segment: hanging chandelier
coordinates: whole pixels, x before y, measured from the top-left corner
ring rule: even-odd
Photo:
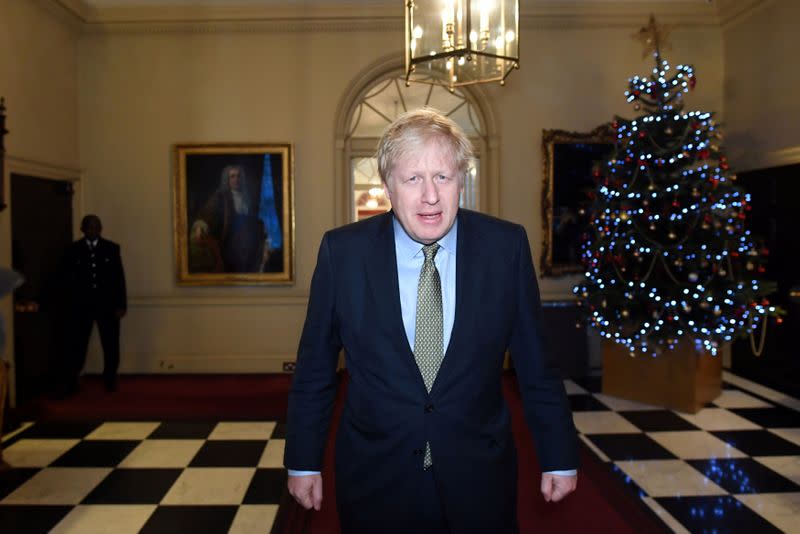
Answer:
[[[488,82],[498,82],[503,85],[506,78],[513,69],[519,68],[519,0],[406,0],[406,27],[405,36],[406,82],[419,82],[446,85],[451,91],[457,86]]]

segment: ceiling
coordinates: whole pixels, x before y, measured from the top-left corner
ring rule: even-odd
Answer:
[[[355,6],[359,5],[368,6],[378,6],[405,5],[405,0],[82,0],[87,6],[94,8],[132,7],[155,7],[180,6],[195,7],[218,6],[278,6],[294,5],[317,6],[333,6],[342,5]],[[643,0],[570,0],[573,4],[632,3],[641,3]],[[713,0],[670,0],[674,4],[706,4],[717,3]],[[534,0],[522,0],[523,4],[528,3],[538,3]]]

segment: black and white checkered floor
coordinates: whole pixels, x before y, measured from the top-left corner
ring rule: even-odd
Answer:
[[[800,532],[800,401],[725,372],[723,393],[711,405],[693,415],[661,409],[600,394],[600,379],[579,380],[580,384],[567,381],[567,388],[580,438],[625,481],[636,494],[675,532],[722,533]]]
[[[181,423],[152,421],[78,424],[30,424],[3,439],[4,457],[14,468],[0,474],[0,532],[55,532],[155,532],[269,532],[285,487],[286,473],[282,467],[284,426],[273,422],[231,422]],[[599,378],[565,382],[581,439],[675,532],[800,532],[800,402],[725,372],[725,391],[712,405],[692,416],[599,394]]]

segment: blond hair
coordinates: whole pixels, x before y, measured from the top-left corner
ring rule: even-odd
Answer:
[[[459,179],[463,181],[473,160],[473,151],[471,143],[461,128],[452,120],[432,108],[424,108],[407,112],[401,115],[386,128],[379,142],[376,155],[378,162],[378,171],[383,182],[387,183],[394,166],[401,158],[419,149],[425,144],[432,142],[441,143],[449,152],[455,167],[459,173]]]

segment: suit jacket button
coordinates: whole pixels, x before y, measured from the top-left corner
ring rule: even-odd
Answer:
[[[426,404],[425,408],[425,412],[428,413],[432,412],[434,410],[434,406],[431,404]]]

